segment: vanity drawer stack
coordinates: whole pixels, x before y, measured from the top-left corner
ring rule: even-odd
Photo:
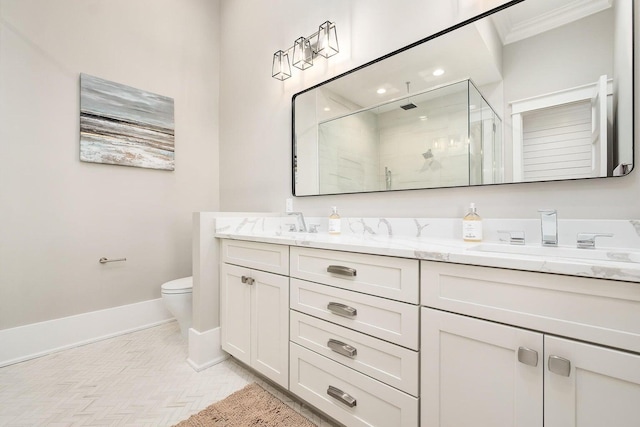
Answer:
[[[345,425],[418,426],[419,364],[419,264],[416,260],[296,247],[290,249],[290,390]]]

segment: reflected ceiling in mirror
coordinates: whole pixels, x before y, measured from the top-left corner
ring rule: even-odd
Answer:
[[[623,176],[633,169],[633,2],[626,0],[526,0],[514,1],[293,96],[293,194],[297,196],[352,193]]]

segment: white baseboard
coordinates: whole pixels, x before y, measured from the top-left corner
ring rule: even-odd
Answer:
[[[221,348],[220,327],[203,332],[200,332],[192,328],[189,329],[189,356],[187,361],[192,368],[198,372],[225,360],[229,356]]]
[[[67,349],[158,325],[173,320],[173,316],[167,311],[161,299],[155,299],[127,305],[26,325],[8,329],[0,330],[0,367],[28,360],[58,351]]]

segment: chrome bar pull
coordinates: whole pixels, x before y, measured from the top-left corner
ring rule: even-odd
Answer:
[[[332,397],[349,407],[354,407],[357,405],[357,401],[355,398],[339,389],[336,387],[330,385],[327,390],[327,394]]]
[[[112,262],[117,262],[126,261],[126,258],[113,259],[109,259],[105,257],[103,257],[99,259],[100,264],[104,264]]]
[[[250,285],[253,285],[255,281],[253,278],[245,276],[242,276],[241,279],[242,283]]]
[[[357,315],[357,309],[340,303],[335,302],[331,302],[327,305],[327,309],[334,314],[339,315],[345,317],[352,318]]]
[[[327,345],[332,351],[350,358],[354,358],[357,354],[357,350],[355,347],[334,339],[329,339]]]
[[[525,347],[519,347],[518,352],[518,361],[524,364],[531,366],[536,367],[538,363],[538,352],[529,348]]]
[[[549,371],[562,376],[569,377],[571,370],[571,364],[569,360],[561,357],[560,356],[550,355],[548,361],[548,367]]]
[[[334,265],[329,265],[327,268],[327,272],[345,276],[354,277],[358,274],[356,269],[344,266]]]

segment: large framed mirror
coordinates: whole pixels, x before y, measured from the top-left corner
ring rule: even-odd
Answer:
[[[352,193],[612,177],[628,174],[633,168],[633,0],[516,0],[294,95],[292,100],[293,194],[299,196]]]

